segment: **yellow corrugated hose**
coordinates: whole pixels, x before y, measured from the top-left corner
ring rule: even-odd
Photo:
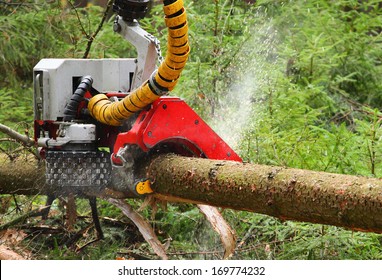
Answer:
[[[98,94],[91,98],[88,105],[88,108],[93,118],[103,123],[114,126],[120,126],[127,119],[135,113],[153,102],[161,96],[172,90],[175,86],[186,63],[190,49],[188,41],[188,28],[186,12],[184,7],[183,0],[168,0],[164,2],[165,23],[168,29],[168,37],[166,57],[157,70],[151,75],[150,79],[128,95],[123,99],[117,102],[111,102],[105,94]]]

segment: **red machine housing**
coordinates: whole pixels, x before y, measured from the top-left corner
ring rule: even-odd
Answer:
[[[222,160],[242,161],[242,160],[187,104],[179,98],[175,97],[161,97],[152,104],[148,110],[144,110],[140,112],[131,129],[127,132],[119,133],[114,144],[112,159],[113,163],[118,165],[122,164],[121,160],[115,156],[117,152],[126,145],[137,145],[145,152],[150,150],[163,144],[171,145],[174,152],[182,155]]]

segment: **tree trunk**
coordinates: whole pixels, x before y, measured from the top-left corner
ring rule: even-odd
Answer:
[[[285,220],[292,220],[334,225],[358,230],[382,233],[382,181],[378,179],[303,170],[289,168],[239,163],[230,161],[218,161],[206,159],[180,157],[175,155],[161,155],[143,164],[138,170],[142,177],[147,177],[152,179],[156,197],[172,201],[204,204],[265,214]],[[0,169],[0,193],[32,194],[37,193],[46,194],[52,191],[43,185],[42,170],[34,165],[17,162],[9,165],[3,165]],[[120,197],[124,194],[120,192],[112,192],[108,191],[99,196],[108,196]]]
[[[0,194],[23,194],[27,195],[42,194],[47,194],[51,191],[45,185],[45,180],[44,176],[45,168],[43,164],[37,163],[35,159],[19,159],[12,161],[10,161],[0,158]]]
[[[205,159],[180,157],[172,155],[165,155],[153,160],[146,167],[146,173],[148,177],[155,178],[153,188],[159,197],[164,196],[177,200],[210,205],[265,214],[285,220],[292,220],[333,225],[358,230],[382,233],[382,181],[378,179],[303,170],[281,167],[238,163],[230,161],[216,161]]]

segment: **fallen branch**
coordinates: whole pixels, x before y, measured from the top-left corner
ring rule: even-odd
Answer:
[[[81,246],[77,248],[76,248],[75,252],[78,253],[82,251],[84,249],[90,245],[95,243],[101,240],[100,238],[95,238],[97,239],[92,240]]]
[[[162,259],[166,260],[168,258],[164,249],[162,245],[158,239],[151,226],[145,219],[136,212],[135,212],[133,208],[123,200],[110,198],[107,201],[119,208],[129,219],[131,219],[138,228],[144,238],[149,244],[157,255]]]
[[[0,245],[0,260],[25,260],[25,258],[20,255],[12,250],[6,247],[7,246]]]
[[[35,209],[27,213],[22,215],[7,223],[0,225],[0,231],[8,228],[23,222],[27,219],[33,217],[43,216],[42,215],[43,213],[45,208],[48,208],[46,207],[41,207],[37,209]]]
[[[202,251],[184,252],[168,252],[167,255],[171,255],[175,256],[178,255],[182,256],[187,255],[220,255],[224,253],[224,251],[222,250],[217,250],[213,251]],[[136,250],[128,250],[126,251],[120,251],[116,253],[118,254],[124,255],[137,254],[135,251]],[[149,253],[147,254],[149,255],[153,255],[155,254]]]
[[[220,212],[214,207],[199,204],[197,206],[199,209],[205,216],[212,226],[214,230],[218,233],[221,239],[223,245],[225,249],[223,259],[227,259],[231,257],[235,250],[236,246],[236,237],[234,232],[229,225],[222,216]]]
[[[35,145],[35,141],[27,136],[25,135],[23,135],[12,129],[7,126],[0,124],[0,132],[2,132],[4,133],[13,139],[27,147],[31,147]]]

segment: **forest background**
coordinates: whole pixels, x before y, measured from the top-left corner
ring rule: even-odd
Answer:
[[[182,97],[192,107],[248,162],[373,177],[382,177],[382,113],[382,5],[380,1],[317,1],[253,1],[223,0],[185,1],[189,21],[192,52],[179,84],[171,94]],[[0,123],[33,135],[33,96],[32,71],[35,64],[44,57],[83,58],[90,37],[99,25],[107,1],[0,1]],[[262,215],[225,209],[223,215],[237,233],[239,244],[233,259],[382,259],[382,235],[350,231],[331,226],[283,221]],[[65,227],[64,202],[54,204],[50,219],[44,222],[45,231],[39,220],[32,219],[10,231],[2,232],[1,243],[10,233],[16,241],[12,246],[21,254],[34,259],[83,259],[156,258],[134,227],[119,210],[103,201],[99,202],[99,211],[106,238],[93,244],[87,245],[94,236],[88,203],[77,198],[77,221],[71,230]],[[191,205],[173,204],[154,213],[149,209],[142,210],[142,214],[149,219],[162,242],[167,244],[169,256],[174,259],[220,259],[222,252],[219,237],[210,227],[198,209]],[[112,31],[113,16],[111,15],[93,41],[88,58],[135,57],[135,49]],[[0,195],[1,225],[45,203],[43,196],[33,197]],[[146,30],[160,39],[164,54],[166,38],[160,1],[154,1],[149,13],[140,23]],[[1,160],[23,158],[25,151],[0,133]],[[138,209],[141,201],[131,201]]]

